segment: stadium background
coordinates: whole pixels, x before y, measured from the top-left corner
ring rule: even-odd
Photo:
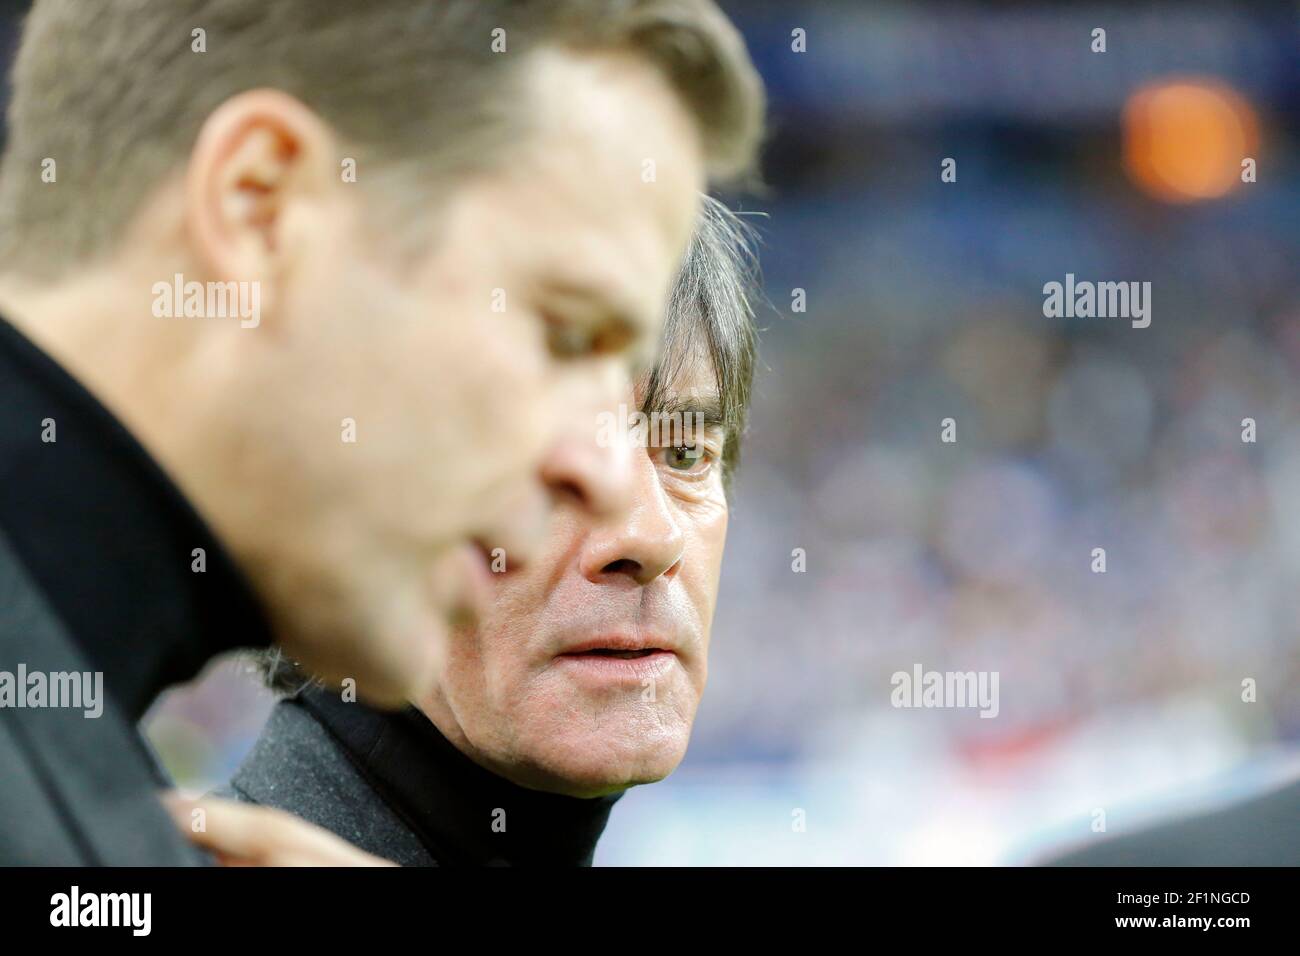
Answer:
[[[686,763],[668,781],[627,794],[597,852],[597,864],[1022,863],[1089,838],[1097,808],[1112,832],[1230,799],[1300,774],[1300,510],[1292,502],[1300,483],[1300,167],[1300,8],[1293,4],[766,3],[728,2],[770,87],[773,134],[764,169],[771,195],[738,201],[763,215],[764,356],[725,562],[707,691]],[[223,780],[251,745],[270,703],[238,658],[214,663],[201,682],[171,692],[146,721],[150,738],[182,785],[202,789]],[[1133,330],[1125,320],[1044,318],[1042,286],[1072,273],[1082,279],[1151,281],[1152,327]],[[890,707],[890,675],[920,663],[928,670],[999,671],[1000,715]],[[1240,155],[1258,159],[1258,182],[1239,182]],[[13,53],[12,3],[6,15],[0,63]],[[957,444],[938,441],[943,418],[958,420]],[[1091,573],[1092,548],[1107,548],[1107,574]],[[1242,418],[1258,421],[1258,443],[1241,442]],[[957,182],[940,182],[942,158],[957,159]],[[1107,29],[1107,52],[1091,53],[1091,30]],[[807,53],[791,52],[792,29],[807,31]],[[807,552],[807,572],[791,572],[793,548]],[[793,289],[806,290],[807,311],[791,311]],[[1257,702],[1241,701],[1245,678],[1257,681]],[[806,811],[806,833],[791,826],[795,809]]]

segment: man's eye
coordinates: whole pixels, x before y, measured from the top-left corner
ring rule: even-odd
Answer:
[[[679,471],[690,471],[698,467],[704,467],[709,463],[710,457],[703,445],[680,445],[663,449],[664,459],[669,468]]]
[[[552,354],[561,359],[576,359],[596,355],[611,355],[626,352],[635,339],[634,330],[620,318],[612,317],[606,320],[593,322],[570,320],[545,311],[542,316],[546,326],[548,347]]]
[[[550,351],[559,358],[578,358],[589,355],[595,350],[596,342],[590,327],[547,317],[547,340]]]

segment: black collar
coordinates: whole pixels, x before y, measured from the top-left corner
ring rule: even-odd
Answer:
[[[413,708],[391,713],[380,712],[360,703],[345,703],[338,692],[316,686],[299,692],[300,702],[332,733],[384,801],[405,821],[440,865],[524,865],[591,866],[595,848],[619,794],[586,799],[523,788],[479,766],[457,749],[423,713]]]
[[[126,429],[85,388],[7,322],[0,320],[0,527],[82,651],[103,675],[108,690],[134,721],[140,718],[156,695],[168,685],[192,678],[211,656],[236,647],[267,646],[271,633],[252,591],[218,541],[168,477]],[[206,571],[192,571],[194,549],[205,551]],[[55,441],[42,440],[52,419]]]

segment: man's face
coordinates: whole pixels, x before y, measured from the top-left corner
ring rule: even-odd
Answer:
[[[556,511],[543,555],[523,569],[493,576],[491,610],[477,625],[457,630],[435,692],[419,705],[449,739],[481,764],[522,785],[578,796],[594,796],[665,778],[683,758],[707,675],[707,652],[728,519],[722,476],[723,434],[716,415],[716,393],[711,376],[698,369],[668,395],[668,402],[712,422],[703,429],[684,429],[685,445],[703,453],[694,456],[657,442],[654,428],[645,447],[634,447],[633,507],[627,514],[601,518],[571,504]]]
[[[249,504],[230,537],[266,594],[286,651],[325,679],[354,678],[361,697],[390,704],[426,692],[436,671],[442,623],[455,608],[481,609],[494,553],[512,568],[528,566],[546,531],[555,491],[583,486],[567,518],[621,514],[629,503],[629,451],[592,446],[598,410],[616,404],[633,364],[651,361],[671,277],[692,227],[704,171],[693,123],[655,67],[628,54],[538,54],[530,87],[536,99],[532,130],[510,151],[505,168],[463,181],[437,209],[437,237],[414,269],[389,262],[353,192],[342,186],[339,202],[295,231],[306,239],[302,265],[280,304],[289,320],[264,322],[249,376],[252,404],[263,409],[260,461],[246,478],[276,489],[273,510]]]

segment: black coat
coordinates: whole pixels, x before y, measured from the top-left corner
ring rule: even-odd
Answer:
[[[270,639],[264,619],[248,588],[205,525],[149,455],[96,399],[9,324],[0,319],[0,540],[0,865],[191,864],[207,861],[178,832],[154,795],[167,782],[136,726],[155,696],[169,684],[192,678],[212,655],[237,645],[262,646]],[[17,706],[18,701],[38,703],[36,677],[98,673],[102,680],[102,713],[87,717],[87,707]],[[204,550],[206,568],[201,574],[191,570],[195,548]]]

